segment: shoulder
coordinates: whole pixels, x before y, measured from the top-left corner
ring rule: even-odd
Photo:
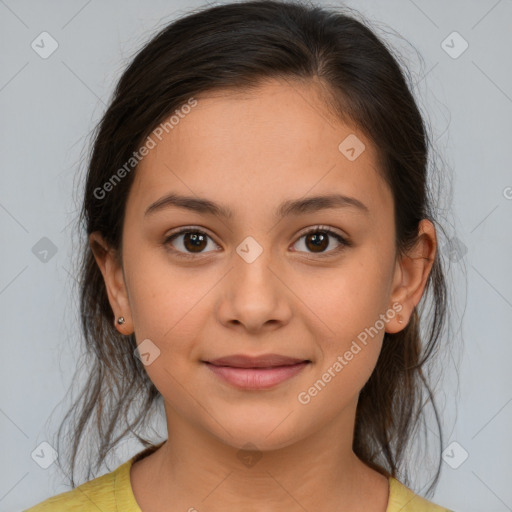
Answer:
[[[133,493],[130,478],[130,468],[134,462],[148,455],[163,445],[165,441],[155,445],[151,445],[135,455],[113,471],[89,481],[71,490],[52,497],[22,512],[100,512],[141,512]]]
[[[113,471],[84,483],[77,487],[69,491],[53,496],[38,504],[23,511],[25,512],[98,512],[99,509],[103,512],[117,511],[119,503],[119,492],[122,492],[119,486],[129,474],[131,460],[126,462]]]
[[[390,477],[390,493],[388,507],[385,512],[452,512],[452,511],[436,504],[414,493],[411,489],[407,487],[395,478]]]

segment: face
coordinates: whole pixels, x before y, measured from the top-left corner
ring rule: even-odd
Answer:
[[[197,97],[197,103],[140,162],[127,202],[123,233],[122,268],[112,263],[102,266],[114,312],[125,317],[124,334],[135,333],[138,344],[145,342],[147,373],[164,398],[168,418],[173,415],[237,448],[250,442],[262,449],[281,447],[305,438],[339,419],[353,424],[358,395],[376,365],[385,332],[399,331],[397,308],[407,322],[407,307],[420,299],[424,279],[418,271],[414,293],[404,287],[404,268],[396,262],[394,208],[391,192],[378,172],[377,153],[371,142],[358,128],[331,119],[316,87],[275,81],[246,93],[221,92]],[[309,362],[295,366],[295,373],[275,384],[277,370],[226,370],[231,375],[244,381],[246,386],[225,380],[207,361],[239,354],[256,357],[272,353]],[[171,194],[214,203],[226,214],[163,200]],[[338,200],[303,201],[337,195]],[[303,202],[302,206],[284,208],[294,202]]]

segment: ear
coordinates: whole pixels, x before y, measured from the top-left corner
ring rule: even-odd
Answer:
[[[393,279],[391,298],[391,304],[394,310],[399,312],[393,319],[388,322],[385,330],[389,333],[395,333],[401,331],[408,323],[414,309],[420,301],[424,291],[428,277],[432,268],[437,248],[437,240],[435,228],[431,221],[424,219],[419,222],[418,233],[418,240],[411,250],[397,259]]]
[[[99,232],[93,232],[89,237],[89,243],[93,254],[103,276],[110,305],[114,313],[113,323],[117,330],[127,336],[133,332],[133,325],[123,271],[122,265],[117,251],[109,247],[102,236]],[[123,324],[117,324],[117,318],[122,317],[126,320]]]

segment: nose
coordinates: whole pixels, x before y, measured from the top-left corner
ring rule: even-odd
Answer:
[[[272,262],[264,251],[254,259],[234,258],[234,263],[220,287],[220,292],[217,307],[217,313],[220,321],[226,326],[240,325],[248,332],[255,333],[264,329],[275,329],[286,324],[290,321],[292,310],[290,302],[290,291],[279,275],[279,269],[274,267]]]

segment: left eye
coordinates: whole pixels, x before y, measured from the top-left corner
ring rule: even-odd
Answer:
[[[307,250],[311,250],[313,254],[318,254],[322,255],[328,252],[337,252],[347,246],[351,245],[349,241],[337,233],[329,229],[319,226],[302,234],[299,238],[296,244],[305,238],[303,243]],[[200,254],[212,251],[204,251],[208,244],[208,239],[212,239],[209,235],[202,231],[194,229],[182,229],[182,230],[167,237],[164,242],[164,245],[171,244],[179,256],[192,257],[196,254]],[[331,246],[330,238],[335,238],[339,245],[333,249],[326,251],[327,248]],[[178,248],[172,244],[173,240],[179,240],[182,236],[183,238],[178,244]],[[217,244],[212,240],[214,248],[218,248]]]
[[[337,233],[329,229],[320,226],[301,235],[299,241],[304,238],[305,238],[303,245],[314,253],[322,255],[326,253],[337,252],[345,247],[350,245],[349,241]],[[329,238],[335,238],[339,244],[337,247],[328,251],[324,250],[331,245]]]

